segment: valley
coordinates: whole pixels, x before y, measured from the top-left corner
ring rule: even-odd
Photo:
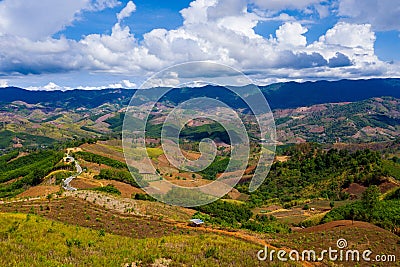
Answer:
[[[261,262],[257,259],[257,252],[266,246],[272,249],[285,251],[311,249],[318,251],[335,246],[338,239],[345,237],[350,248],[371,249],[375,255],[394,255],[400,260],[400,101],[398,94],[399,82],[395,79],[371,80],[368,86],[361,80],[359,86],[365,88],[364,94],[351,95],[343,93],[341,101],[322,92],[298,104],[294,93],[288,101],[286,91],[300,87],[312,91],[321,86],[346,88],[349,81],[309,84],[277,84],[263,89],[266,96],[271,96],[271,106],[275,121],[277,135],[275,156],[268,175],[256,192],[250,192],[249,188],[258,160],[265,149],[260,143],[259,131],[254,126],[254,117],[227,95],[227,101],[234,102],[249,133],[250,145],[250,156],[243,176],[231,191],[215,202],[198,207],[186,208],[164,204],[146,193],[151,185],[166,193],[170,189],[162,187],[161,178],[175,185],[186,187],[200,187],[216,181],[226,169],[232,152],[226,132],[219,124],[211,120],[195,119],[187,123],[180,133],[179,147],[186,158],[193,160],[201,158],[199,143],[204,136],[213,139],[217,148],[216,157],[206,169],[196,172],[179,169],[168,161],[160,139],[162,124],[169,112],[189,95],[205,94],[209,88],[175,91],[160,103],[152,113],[146,129],[145,149],[129,150],[129,156],[147,155],[157,173],[145,173],[125,159],[122,137],[124,116],[129,98],[133,92],[129,90],[106,90],[99,92],[21,92],[19,100],[11,98],[14,88],[4,89],[0,104],[0,222],[3,226],[0,230],[0,255],[11,252],[7,257],[0,257],[0,266],[11,266],[18,261],[21,266],[76,266],[81,264],[119,266],[335,266],[331,261]],[[204,225],[197,227],[190,226],[189,219],[202,219]],[[399,266],[399,262],[377,263],[377,266]],[[76,163],[68,159],[67,155],[73,157],[82,169],[77,172]],[[35,104],[23,95],[35,94]],[[62,181],[74,176],[67,188]],[[65,97],[64,101],[54,99],[54,93]],[[341,266],[354,266],[354,263],[340,262]],[[381,92],[374,87],[377,83],[384,87]],[[356,266],[371,266],[363,261]]]

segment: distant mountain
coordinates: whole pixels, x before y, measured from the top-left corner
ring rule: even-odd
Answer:
[[[277,128],[278,140],[283,143],[296,143],[310,141],[325,143],[332,143],[336,141],[355,143],[391,141],[400,137],[400,79],[376,79],[372,80],[325,82],[327,81],[300,83],[295,82],[275,84],[261,88],[273,111]],[[78,90],[68,91],[30,91],[19,88],[11,87],[0,89],[0,150],[15,147],[45,147],[59,141],[98,138],[106,136],[118,136],[121,132],[124,116],[123,112],[136,90],[118,89],[109,89],[93,91]],[[187,99],[205,96],[221,100],[232,108],[246,108],[245,102],[224,87],[206,86],[201,88],[187,88],[173,89],[161,100],[167,110]],[[249,90],[245,86],[242,91]]]
[[[272,109],[279,109],[294,108],[326,103],[351,102],[361,101],[375,97],[389,96],[397,98],[400,98],[400,79],[372,79],[370,80],[359,80],[323,81],[299,83],[293,82],[274,84],[260,88],[267,99]],[[117,103],[121,105],[127,105],[136,90],[118,89],[110,89],[87,91],[89,90],[53,91],[30,91],[19,88],[11,87],[0,89],[0,103],[6,104],[15,101],[21,101],[31,104],[41,104],[49,108],[59,108],[72,109],[81,107],[92,108],[98,107],[104,104]],[[224,87],[208,86],[200,88],[186,88],[174,89],[165,97],[161,100],[176,104],[190,98],[206,96],[222,100],[232,107],[237,108],[241,108],[245,107],[243,102],[231,92]]]
[[[369,80],[344,80],[331,82],[325,81],[298,83],[293,82],[270,85],[262,88],[262,90],[270,104],[272,109],[280,108],[281,109],[315,105],[316,104],[347,102],[356,102],[376,97],[389,96],[397,98],[400,98],[400,79],[373,79]]]
[[[0,89],[0,104],[6,104],[15,101],[22,101],[29,104],[41,104],[44,106],[51,108],[80,108],[78,107],[94,108],[107,103],[118,103],[127,105],[136,90],[118,89],[90,90],[53,91],[31,91],[14,87],[9,87]]]

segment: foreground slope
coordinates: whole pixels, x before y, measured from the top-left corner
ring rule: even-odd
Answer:
[[[158,238],[137,239],[115,235],[78,226],[68,225],[32,215],[16,214],[1,214],[0,223],[3,227],[0,233],[0,266],[7,266],[123,266],[134,263],[140,266],[148,266],[152,264],[156,266],[169,266],[165,264],[178,266],[187,265],[210,266],[228,266],[234,264],[238,266],[256,266],[257,260],[254,256],[259,247],[256,245],[236,239],[213,234],[201,235],[191,235],[186,233]]]

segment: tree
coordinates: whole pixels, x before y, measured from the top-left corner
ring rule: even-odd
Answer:
[[[360,211],[358,209],[353,206],[354,207],[351,207],[350,211],[350,215],[352,220],[352,224],[354,224],[355,219],[360,216]]]
[[[362,194],[362,204],[367,212],[369,212],[369,214],[366,214],[369,220],[371,218],[370,214],[371,215],[376,206],[379,201],[380,191],[379,187],[375,185],[371,185],[373,186],[368,187],[366,191]]]
[[[46,198],[49,202],[50,204],[52,197],[53,199],[53,194],[48,194],[46,197]]]
[[[46,200],[47,199],[49,203],[48,208],[49,206],[49,211],[51,211],[51,209],[50,204],[53,197],[53,194],[49,194],[46,196]]]

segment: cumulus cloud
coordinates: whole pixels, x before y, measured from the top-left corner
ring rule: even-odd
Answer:
[[[320,38],[321,41],[331,45],[338,45],[347,47],[352,48],[362,48],[368,51],[373,50],[376,38],[375,34],[372,30],[370,24],[366,24],[356,25],[348,23],[341,22],[336,24],[333,28],[328,30],[326,34]]]
[[[327,65],[327,60],[320,54],[316,52],[309,53],[303,52],[299,53],[295,53],[288,51],[284,51],[286,52],[281,53],[281,59],[277,66],[277,67],[291,69],[298,69],[313,68],[325,66]]]
[[[113,8],[121,4],[116,0],[59,0],[55,1],[51,0],[4,0],[0,2],[0,35],[11,35],[28,38],[32,40],[37,40],[46,38],[73,24],[73,22],[79,19],[83,11],[100,11],[109,8]]]
[[[0,79],[0,87],[4,88],[7,87],[8,87],[8,80],[2,79]]]
[[[302,36],[309,30],[307,28],[303,27],[300,23],[294,22],[292,23],[286,23],[280,26],[278,30],[276,32],[277,40],[280,45],[297,46],[306,46],[307,42],[306,36]]]
[[[368,23],[372,25],[374,29],[379,30],[387,31],[392,30],[400,30],[400,6],[398,1],[388,0],[340,0],[339,5],[338,14],[347,18],[346,20],[353,23]]]
[[[254,30],[260,21],[271,20],[281,20],[275,16],[269,17],[264,14],[248,9],[249,0],[197,0],[192,2],[189,7],[182,10],[183,24],[174,30],[155,29],[143,35],[143,40],[137,40],[129,27],[122,24],[122,20],[136,11],[136,6],[131,0],[116,16],[118,21],[107,34],[90,34],[77,41],[64,38],[55,39],[49,36],[72,21],[83,9],[115,7],[120,2],[110,0],[82,1],[82,6],[77,6],[54,27],[34,36],[19,31],[14,35],[10,26],[3,26],[10,16],[10,0],[4,0],[0,5],[0,14],[7,13],[4,17],[0,16],[0,74],[36,74],[56,72],[80,71],[84,70],[93,73],[102,73],[141,76],[148,76],[168,66],[188,61],[211,60],[234,67],[252,75],[259,83],[275,80],[288,80],[346,78],[394,73],[399,70],[381,61],[375,56],[374,45],[376,38],[371,25],[346,22],[339,22],[313,43],[309,43],[305,35],[308,30],[305,24],[288,15],[279,14],[283,22],[271,37],[262,36]],[[321,4],[321,1],[308,0],[296,1],[259,1],[253,0],[253,4],[266,8],[277,9],[287,8],[302,9]],[[114,88],[124,87],[133,88],[138,85],[128,80],[122,79],[107,86]],[[170,77],[167,85],[175,85],[178,79]],[[49,83],[45,89],[57,89],[56,83]],[[3,2],[7,3],[8,9],[1,9]],[[8,29],[4,33],[2,27]],[[88,89],[93,87],[81,87]]]
[[[40,41],[33,41],[24,37],[21,37],[9,35],[0,35],[0,73],[8,74],[12,73],[31,74],[51,73],[62,72],[79,69],[83,66],[83,56],[75,41],[65,39],[67,38],[55,39],[50,38]]]
[[[342,67],[351,66],[352,64],[351,60],[345,55],[339,52],[337,52],[335,56],[329,59],[329,67],[334,68]]]
[[[123,80],[122,83],[124,88],[137,88],[137,84],[128,80]]]
[[[123,81],[112,83],[107,85],[95,86],[77,86],[73,87],[69,86],[61,86],[54,82],[48,82],[46,85],[42,86],[32,86],[26,87],[27,90],[36,91],[52,91],[56,90],[61,91],[65,91],[77,89],[82,90],[92,90],[113,89],[119,89],[123,88],[128,89],[136,89],[137,85],[134,83],[128,80],[121,80]],[[2,86],[1,79],[0,82],[0,87],[6,87],[9,85],[5,82],[5,86]]]
[[[130,73],[134,72],[139,73],[144,73],[151,70],[153,71],[162,67],[159,58],[149,53],[147,48],[138,44],[133,34],[131,34],[128,26],[122,27],[118,22],[112,29],[111,35],[105,35],[93,34],[87,36],[79,42],[79,47],[85,56],[87,67],[94,70],[115,73]]]
[[[4,0],[0,2],[0,33],[25,37],[32,39],[38,39],[47,37],[59,31],[74,21],[81,10],[88,7],[88,0],[78,0],[74,1],[62,0],[58,1],[48,0],[34,1],[36,0]]]
[[[52,82],[49,83],[43,87],[44,89],[49,91],[50,89],[50,91],[55,90],[60,90],[64,89],[60,86]]]
[[[117,18],[119,22],[126,18],[130,17],[132,13],[136,11],[136,5],[131,1],[129,1],[125,7],[121,10],[121,12],[117,14]]]
[[[53,82],[49,82],[49,83],[43,86],[30,86],[26,88],[27,90],[36,91],[55,91],[53,90],[63,91],[72,90],[72,88],[70,87],[59,86],[59,85]]]
[[[91,11],[100,11],[109,8],[113,8],[118,6],[122,3],[120,1],[116,0],[95,0],[89,5],[88,10]]]
[[[194,24],[198,24],[200,22],[206,22],[208,19],[208,8],[214,6],[219,2],[216,0],[197,0],[191,2],[189,7],[182,10],[180,12],[184,19],[184,25]]]
[[[335,5],[329,1],[325,0],[267,0],[269,1],[261,0],[250,0],[250,3],[255,5],[255,7],[262,9],[268,10],[269,12],[276,13],[287,10],[294,10],[299,11],[303,14],[310,15],[316,15],[322,18],[328,17]]]
[[[297,1],[289,0],[267,0],[269,1],[261,0],[253,0],[253,1],[257,6],[265,9],[274,10],[295,9],[304,9],[309,6],[315,4],[320,4],[318,3],[323,2],[325,1],[317,0],[295,0]]]

